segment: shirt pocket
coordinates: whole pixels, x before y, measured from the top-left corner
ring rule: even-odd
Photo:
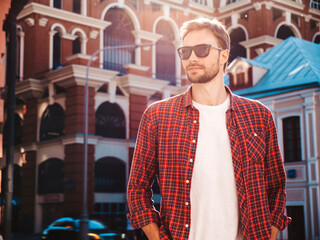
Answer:
[[[254,163],[263,163],[263,161],[265,156],[266,148],[265,150],[266,145],[264,136],[263,132],[246,132],[245,134],[245,138],[246,146],[248,154],[249,160]]]

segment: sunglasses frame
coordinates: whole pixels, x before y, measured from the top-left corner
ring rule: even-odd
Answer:
[[[198,55],[195,50],[195,48],[202,46],[206,46],[208,48],[212,47],[213,48],[218,50],[223,51],[223,49],[214,45],[208,44],[198,44],[200,45],[191,46],[187,46],[181,47],[177,49],[178,54],[181,60],[185,60],[189,59],[192,53],[192,51],[194,51],[196,56],[202,58],[206,57],[208,56],[210,51],[207,52],[209,53],[205,56],[198,56]],[[187,58],[183,58],[181,54],[180,55],[180,51],[183,49],[187,49],[186,48],[191,50],[190,53]]]

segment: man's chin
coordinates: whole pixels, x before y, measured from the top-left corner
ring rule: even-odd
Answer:
[[[202,83],[206,83],[211,81],[211,79],[203,78],[198,78],[200,77],[194,78],[196,77],[191,77],[187,76],[189,81],[189,82],[194,83],[198,83],[198,84]]]

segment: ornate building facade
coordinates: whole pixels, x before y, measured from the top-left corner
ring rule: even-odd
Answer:
[[[18,17],[18,81],[16,87],[16,129],[22,129],[16,137],[16,182],[22,182],[16,191],[16,201],[20,210],[16,217],[17,222],[23,222],[19,229],[39,233],[50,221],[63,216],[80,216],[82,203],[83,169],[84,87],[86,80],[87,63],[93,53],[99,49],[125,45],[129,47],[103,50],[94,58],[89,70],[89,119],[88,184],[89,212],[92,217],[100,218],[113,228],[117,226],[125,226],[126,202],[125,191],[137,132],[141,115],[149,103],[181,93],[187,88],[187,82],[181,64],[175,49],[180,45],[179,28],[184,21],[200,16],[209,17],[216,17],[226,25],[232,40],[231,61],[240,56],[250,59],[257,57],[290,36],[295,36],[315,43],[320,43],[320,6],[318,0],[220,0],[117,0],[30,0]],[[143,43],[154,44],[149,46],[133,47]],[[155,194],[155,202],[159,203],[160,194]]]

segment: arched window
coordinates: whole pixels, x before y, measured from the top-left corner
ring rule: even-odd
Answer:
[[[38,170],[38,194],[61,193],[63,193],[63,185],[64,173],[63,171],[64,167],[64,163],[61,159],[55,158],[50,158],[44,162],[39,165]]]
[[[15,145],[17,144],[21,144],[22,142],[22,131],[23,121],[17,113],[15,113],[14,118],[14,125],[15,129],[14,131],[15,135],[14,140]],[[7,121],[6,121],[3,127],[3,145],[6,146],[8,141],[8,134],[9,128],[8,130],[8,125]]]
[[[294,162],[301,161],[301,145],[300,124],[300,117],[298,116],[294,116],[292,117],[288,117],[283,119],[283,133],[284,155],[284,161],[287,162]]]
[[[18,198],[20,197],[21,189],[21,168],[19,165],[15,164],[14,163],[13,176],[13,196],[14,198]],[[4,167],[1,172],[2,176],[1,187],[2,191],[1,192],[2,197],[4,197],[4,194],[3,194],[6,188],[5,184],[6,184],[5,178],[7,173],[7,167]]]
[[[59,137],[63,135],[64,135],[64,131],[65,123],[64,125],[65,116],[64,111],[60,105],[56,103],[55,104],[48,106],[44,112],[41,118],[40,129],[40,141],[47,140]]]
[[[163,35],[161,39],[157,41],[156,46],[156,78],[165,80],[169,81],[171,85],[175,85],[176,79],[176,55],[175,48],[173,42],[175,39],[174,33],[169,23],[169,22],[162,20],[157,24],[156,29],[156,33]]]
[[[237,57],[246,57],[246,48],[239,44],[241,42],[246,40],[246,36],[244,30],[240,29],[242,28],[238,28],[233,30],[232,31],[230,35],[231,45],[230,53],[229,62],[231,62]]]
[[[60,32],[58,31],[54,34],[53,39],[53,53],[52,57],[53,57],[52,61],[53,65],[52,67],[53,69],[57,69],[57,68],[61,67],[61,39]]]
[[[126,137],[126,129],[125,118],[124,114],[122,110],[116,103],[104,102],[104,103],[100,105],[96,112],[96,124],[95,122],[96,135],[112,138],[118,138],[125,139]]]
[[[295,35],[289,26],[283,25],[279,28],[279,29],[277,33],[276,37],[280,39],[284,39],[283,40],[288,38],[288,37],[292,36],[294,37]]]
[[[106,193],[121,193],[125,192],[126,182],[126,168],[125,163],[121,160],[117,158],[113,157],[105,157],[95,162],[95,192]]]
[[[111,8],[106,14],[104,20],[112,22],[111,26],[107,27],[104,31],[104,47],[111,46],[131,45],[135,44],[135,40],[132,34],[134,28],[133,24],[131,20],[124,10],[117,8]],[[125,64],[134,63],[135,51],[134,47],[130,48],[127,48],[110,50],[104,51],[104,68],[107,69],[118,71],[124,75],[126,71],[124,67]]]
[[[76,34],[76,36],[77,36],[75,40],[73,40],[73,54],[76,54],[81,53],[81,38],[80,34]]]
[[[310,8],[314,8],[315,9],[320,10],[320,0],[311,0],[310,3]]]

